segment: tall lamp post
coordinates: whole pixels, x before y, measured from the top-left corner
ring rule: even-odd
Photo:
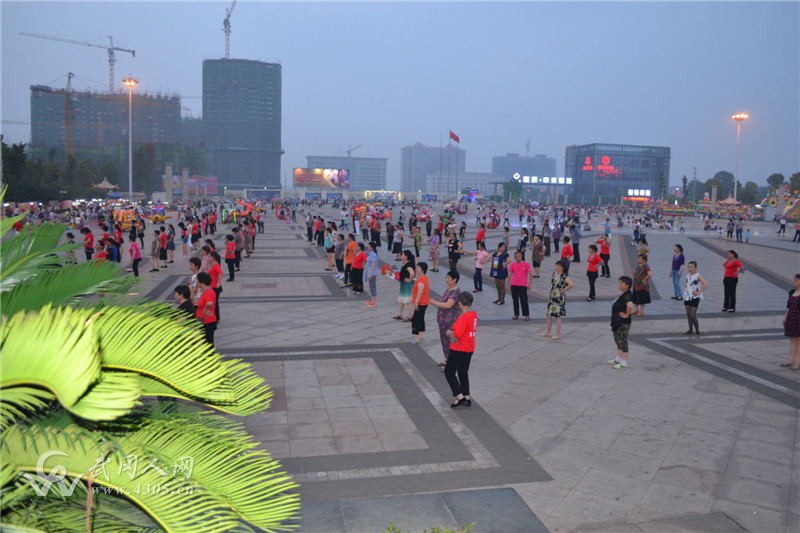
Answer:
[[[128,181],[129,199],[131,203],[134,203],[133,196],[133,183],[132,160],[132,93],[138,82],[138,80],[130,76],[122,80],[123,84],[128,88],[129,92],[128,119]]]
[[[733,199],[737,201],[737,183],[739,178],[740,166],[740,149],[741,127],[741,123],[749,118],[748,114],[744,112],[738,112],[730,117],[737,122],[736,157],[735,173],[733,184]]]

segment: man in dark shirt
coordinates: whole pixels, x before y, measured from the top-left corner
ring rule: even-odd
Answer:
[[[186,312],[190,316],[194,317],[195,313],[195,308],[191,300],[191,292],[188,286],[184,285],[177,285],[174,290],[174,297],[178,305],[177,308]]]

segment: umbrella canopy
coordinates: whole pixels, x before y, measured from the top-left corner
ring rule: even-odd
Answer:
[[[721,204],[728,205],[737,205],[741,202],[739,202],[733,199],[733,197],[729,195],[730,196],[726,199],[720,202]]]
[[[106,190],[106,191],[119,189],[119,186],[117,185],[112,184],[104,177],[102,181],[98,184],[93,185],[93,188],[97,189]]]

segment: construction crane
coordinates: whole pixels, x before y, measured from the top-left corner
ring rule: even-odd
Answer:
[[[526,145],[526,157],[529,157],[530,153],[530,145],[532,138],[531,136],[527,141],[525,147]]]
[[[230,18],[237,2],[237,0],[233,0],[232,4],[226,11],[226,16],[223,22],[223,30],[225,34],[225,59],[230,59],[230,32],[231,34]]]
[[[345,151],[347,155],[348,158],[351,158],[351,153],[356,150],[364,146],[363,144],[359,144],[361,145],[353,146],[352,146],[346,150]]]
[[[69,39],[57,36],[21,32],[20,35],[49,40],[87,46],[91,47],[100,48],[107,50],[109,67],[109,92],[113,93],[115,90],[115,64],[116,62],[115,51],[126,52],[131,53],[135,58],[135,50],[118,47],[114,46],[113,37],[108,35],[109,42],[108,46],[88,42]]]

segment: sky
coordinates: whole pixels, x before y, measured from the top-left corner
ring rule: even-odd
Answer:
[[[349,146],[363,145],[353,156],[388,157],[388,188],[400,186],[400,148],[419,142],[436,147],[452,130],[460,136],[468,172],[490,172],[492,156],[527,152],[554,157],[561,175],[566,145],[600,142],[668,146],[672,149],[670,180],[676,186],[683,175],[705,180],[720,170],[735,171],[736,125],[730,115],[746,110],[751,118],[741,126],[741,179],[764,184],[769,174],[800,172],[800,2],[398,2],[266,2],[239,0],[231,18],[231,57],[281,62],[283,75],[282,176],[286,180],[292,167],[306,166],[305,155],[342,155]],[[139,91],[181,93],[186,111],[201,116],[202,60],[224,57],[223,21],[228,2],[17,2],[3,0],[0,6],[2,37],[2,130],[9,142],[29,141],[29,127],[6,121],[30,122],[30,84],[65,87],[67,71],[75,73],[75,89],[107,90],[108,64],[105,50],[21,36],[19,32],[41,33],[103,44],[111,34],[117,46],[136,50],[136,55],[117,53],[116,81],[129,74],[140,79]]]

